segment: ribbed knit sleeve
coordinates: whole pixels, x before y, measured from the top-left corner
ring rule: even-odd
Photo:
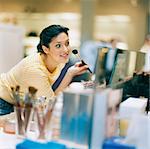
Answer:
[[[21,92],[25,93],[28,91],[28,87],[31,86],[35,87],[38,90],[36,95],[38,96],[36,97],[42,96],[46,96],[48,101],[51,97],[54,97],[55,95],[51,87],[59,75],[61,71],[64,66],[64,64],[60,64],[53,73],[50,73],[45,66],[41,59],[39,54],[37,52],[37,54],[29,56],[25,58],[15,66],[7,73],[1,74],[0,79],[0,97],[8,102],[13,103],[14,103],[14,100],[11,93],[11,87],[16,87],[16,85],[19,85],[20,87]]]

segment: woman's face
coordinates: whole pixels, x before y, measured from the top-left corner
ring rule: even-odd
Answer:
[[[47,54],[48,57],[50,57],[50,59],[54,61],[54,63],[58,64],[63,63],[67,63],[69,59],[69,57],[71,50],[69,43],[69,39],[67,35],[64,33],[60,33],[59,35],[53,38],[49,45],[49,52]]]

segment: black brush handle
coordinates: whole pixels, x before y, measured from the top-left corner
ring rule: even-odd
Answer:
[[[146,114],[148,114],[150,107],[150,99],[148,97],[147,101],[146,110]]]
[[[82,60],[81,59],[82,65],[88,65]],[[92,72],[88,66],[87,70],[91,73],[92,73]]]

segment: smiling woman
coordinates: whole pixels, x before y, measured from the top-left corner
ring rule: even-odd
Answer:
[[[29,87],[30,86],[35,87],[37,90],[37,97],[44,96],[46,96],[46,103],[56,95],[68,86],[72,80],[73,77],[80,74],[85,73],[88,67],[87,65],[82,66],[78,63],[70,67],[67,71],[63,79],[60,83],[58,87],[55,91],[53,91],[52,86],[53,85],[60,74],[63,68],[68,61],[71,50],[69,43],[68,28],[65,27],[60,25],[51,25],[42,30],[41,34],[40,35],[40,41],[37,47],[38,51],[38,53],[36,53],[25,58],[15,66],[7,73],[4,73],[0,75],[0,97],[2,102],[0,104],[0,115],[6,114],[12,111],[13,106],[14,103],[16,102],[12,96],[12,87],[15,88],[18,84],[20,87],[20,92],[24,94],[26,93]],[[6,105],[7,101],[12,107],[9,108],[9,112],[7,106],[3,106],[4,104]]]
[[[64,64],[64,63],[68,62],[69,58],[69,54],[71,50],[69,43],[68,30],[70,29],[63,27],[62,27],[58,25],[52,25],[51,28],[48,27],[44,29],[40,35],[40,42],[38,46],[38,52],[39,52],[43,53],[41,55],[42,59],[46,65],[49,71],[52,72],[53,72],[58,65],[62,63]],[[51,39],[48,38],[52,37],[51,38]]]

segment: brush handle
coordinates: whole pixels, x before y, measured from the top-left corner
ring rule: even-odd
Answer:
[[[75,49],[71,52],[76,55],[82,63],[80,66],[88,65],[81,59],[81,58],[78,52],[79,51]],[[88,66],[87,70],[92,74],[92,72]]]
[[[83,60],[81,60],[82,64],[82,66],[87,65]],[[92,72],[88,66],[87,70],[91,73],[92,73]]]

